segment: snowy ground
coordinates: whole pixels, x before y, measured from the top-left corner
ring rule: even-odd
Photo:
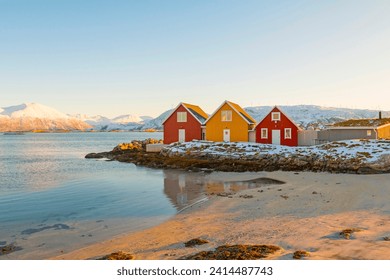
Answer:
[[[238,143],[225,143],[219,142],[197,141],[182,143],[174,143],[167,147],[165,151],[169,154],[206,155],[213,157],[240,158],[254,158],[261,157],[265,155],[277,155],[286,157],[307,156],[313,156],[326,159],[361,159],[362,162],[370,163],[374,163],[390,157],[390,141],[386,140],[350,140],[346,141],[338,141],[315,146],[299,147],[292,147],[276,145],[240,142]]]

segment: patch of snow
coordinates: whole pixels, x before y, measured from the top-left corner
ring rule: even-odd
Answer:
[[[138,116],[129,114],[127,115],[122,115],[115,118],[111,120],[114,123],[124,124],[133,123],[141,123],[144,121]]]
[[[390,141],[384,140],[349,140],[345,141],[337,141],[315,146],[293,147],[278,145],[242,142],[234,143],[199,141],[194,141],[183,143],[174,143],[165,148],[169,153],[176,154],[188,154],[195,153],[198,155],[205,155],[229,158],[256,158],[265,155],[283,155],[284,157],[303,156],[317,157],[325,159],[329,157],[335,159],[351,159],[358,158],[367,163],[376,163],[386,158],[390,157]]]
[[[168,116],[172,113],[173,109],[166,111],[156,118],[148,121],[142,126],[142,129],[150,129],[148,128],[159,129],[159,130],[163,129],[162,123],[163,123]]]
[[[111,120],[103,116],[98,115],[96,116],[90,116],[83,114],[79,114],[75,115],[68,115],[70,116],[85,122],[93,126],[96,126],[107,125],[111,123]]]
[[[141,120],[145,122],[148,121],[149,121],[153,119],[153,117],[147,116],[140,116],[139,118],[143,119]]]
[[[111,119],[100,115],[96,116],[90,116],[82,114],[75,115],[71,115],[71,116],[83,121],[93,126],[93,129],[105,131],[120,130],[128,131],[129,130],[143,130],[149,127],[145,127],[148,122],[153,120],[153,118],[148,116],[138,116],[129,114],[127,115],[122,115]],[[152,126],[151,128],[156,128]]]

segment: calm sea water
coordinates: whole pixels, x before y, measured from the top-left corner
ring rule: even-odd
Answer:
[[[80,248],[122,233],[143,229],[157,224],[171,217],[185,207],[200,200],[205,199],[207,191],[223,191],[229,189],[232,185],[207,181],[204,174],[165,170],[157,170],[137,167],[131,164],[83,158],[87,153],[110,150],[119,143],[137,139],[162,138],[162,133],[127,132],[129,133],[78,133],[54,134],[0,135],[0,247],[13,243],[21,249],[7,255],[0,255],[0,259],[42,259]]]

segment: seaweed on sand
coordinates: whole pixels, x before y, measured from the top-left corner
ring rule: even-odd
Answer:
[[[185,247],[193,247],[198,245],[202,245],[210,242],[208,241],[203,239],[197,238],[193,239],[192,239],[184,243]]]
[[[253,260],[262,259],[282,249],[280,247],[272,245],[225,245],[217,247],[214,251],[203,251],[184,258],[190,260]]]
[[[122,251],[117,251],[119,252],[115,252],[98,259],[99,260],[133,260],[134,258],[134,256],[128,253],[126,253]]]
[[[340,236],[346,239],[350,239],[352,237],[352,233],[359,232],[363,230],[356,228],[349,228],[347,229],[342,230],[339,234]]]

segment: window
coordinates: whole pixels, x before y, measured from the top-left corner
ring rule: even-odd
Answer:
[[[187,112],[178,112],[177,115],[177,122],[187,122]]]
[[[280,121],[280,112],[273,112],[271,116],[271,120],[274,121]]]
[[[284,138],[287,139],[291,139],[292,138],[291,133],[291,128],[285,128],[284,133]]]
[[[266,128],[261,128],[261,139],[268,139],[268,129]]]
[[[228,121],[232,121],[232,111],[230,110],[224,110],[226,111],[221,111],[221,121],[228,122]]]
[[[371,130],[367,130],[367,136],[371,136],[372,134]]]

